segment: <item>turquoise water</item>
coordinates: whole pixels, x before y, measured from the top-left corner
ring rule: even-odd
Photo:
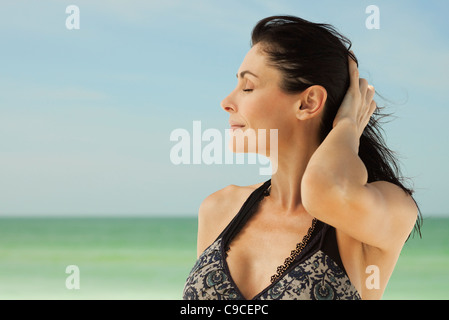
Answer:
[[[196,258],[196,219],[107,218],[64,218],[8,219],[2,218],[0,222],[0,298],[5,299],[147,299],[181,299],[182,286]],[[66,278],[71,275],[65,273],[67,265],[75,265],[79,267],[80,275],[80,290],[70,290],[66,289]]]
[[[196,242],[197,220],[193,218],[0,218],[0,299],[180,299],[185,280],[196,259]],[[423,230],[423,239],[415,238],[408,241],[403,251],[384,295],[384,299],[449,299],[449,219],[426,219]],[[67,289],[66,280],[75,276],[65,271],[70,264],[79,267],[79,289]]]

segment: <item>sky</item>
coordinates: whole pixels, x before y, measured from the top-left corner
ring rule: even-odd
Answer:
[[[387,110],[394,113],[394,119],[383,126],[388,146],[397,152],[404,175],[409,178],[415,191],[415,198],[425,216],[449,216],[446,191],[449,178],[449,137],[447,93],[449,64],[449,3],[445,0],[417,1],[410,0],[280,1],[247,0],[243,1],[136,1],[49,1],[1,0],[0,9],[0,216],[196,216],[201,202],[210,194],[230,184],[249,185],[268,180],[269,176],[260,175],[260,164],[205,164],[174,164],[170,155],[177,142],[169,139],[176,128],[192,134],[197,120],[201,125],[201,133],[210,129],[222,134],[224,150],[229,116],[220,106],[220,102],[236,85],[235,75],[250,46],[250,33],[257,21],[268,16],[282,14],[295,15],[314,22],[330,23],[351,40],[359,62],[360,72],[389,102]],[[379,7],[379,29],[368,29],[365,22],[371,13],[365,10],[370,4]],[[70,4],[79,8],[79,28],[70,29],[74,12],[65,13]],[[200,149],[209,143],[202,141]]]

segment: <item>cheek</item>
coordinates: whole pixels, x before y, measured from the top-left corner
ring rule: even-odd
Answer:
[[[289,103],[282,94],[276,93],[264,97],[260,102],[261,109],[259,116],[263,117],[266,128],[270,128],[279,129],[287,125],[292,115],[291,108]]]
[[[245,117],[251,127],[261,127],[261,125],[271,113],[270,108],[269,110],[269,105],[266,100],[262,96],[253,94],[255,95],[249,96],[245,99],[244,107],[243,105],[240,109],[241,114]]]
[[[262,92],[258,94],[254,93],[251,97],[248,97],[247,103],[247,107],[245,108],[246,112],[251,118],[258,119],[263,119],[268,120],[279,113],[282,109],[282,107],[280,108],[278,96],[273,94]]]

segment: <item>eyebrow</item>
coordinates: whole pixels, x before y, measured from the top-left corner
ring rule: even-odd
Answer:
[[[257,78],[259,77],[250,71],[248,70],[246,70],[241,72],[240,73],[240,77],[242,78],[247,74],[249,74]],[[238,78],[238,74],[236,74],[237,79]]]

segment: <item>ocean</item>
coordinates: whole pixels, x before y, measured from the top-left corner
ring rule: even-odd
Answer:
[[[181,299],[184,282],[196,260],[196,244],[197,218],[46,218],[42,217],[30,218],[0,218],[0,299],[6,300],[25,299],[140,299]],[[449,218],[425,218],[421,239],[416,235],[407,241],[383,297],[384,300],[403,299],[449,299]]]

